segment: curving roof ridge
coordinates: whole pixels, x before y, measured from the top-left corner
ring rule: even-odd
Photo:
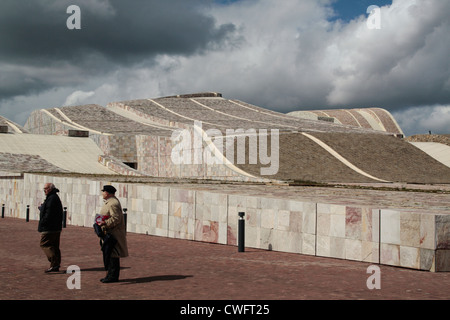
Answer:
[[[295,111],[288,113],[288,115],[300,118],[319,120],[325,120],[346,125],[375,130],[403,136],[404,134],[402,130],[390,112],[381,108],[359,108],[355,109],[343,109],[321,110]]]
[[[25,128],[18,124],[4,117],[0,116],[0,127],[3,127],[4,132],[0,130],[1,132],[6,133],[6,132],[13,133],[28,133],[28,129],[27,131]]]
[[[278,129],[282,131],[328,132],[379,133],[386,133],[366,127],[360,127],[344,123],[327,123],[301,118],[294,117],[278,112],[262,108],[239,100],[223,98],[221,93],[200,93],[193,94],[163,97],[151,99],[143,99],[110,103],[107,108],[116,110],[121,109],[133,112],[138,115],[160,124],[173,127],[193,126],[195,121],[202,121],[203,128],[226,129],[247,128],[258,129]]]

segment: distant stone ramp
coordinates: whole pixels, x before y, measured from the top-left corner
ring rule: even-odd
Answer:
[[[7,167],[8,171],[34,172],[36,171],[47,172],[51,171],[93,174],[116,174],[99,163],[98,158],[102,153],[96,144],[91,139],[85,138],[28,134],[2,134],[0,137],[0,150],[6,163],[20,163],[21,165],[15,168],[10,165]],[[27,159],[31,161],[22,161]],[[50,164],[47,168],[46,164]]]
[[[450,146],[441,143],[431,142],[411,142],[411,144],[423,151],[429,155],[433,158],[450,168]]]

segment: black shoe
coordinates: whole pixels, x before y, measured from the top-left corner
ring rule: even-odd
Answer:
[[[99,282],[106,283],[112,283],[120,281],[118,279],[110,278],[103,278],[99,280],[101,281]]]
[[[57,267],[51,267],[46,270],[45,269],[45,273],[55,272],[59,272],[59,266]]]

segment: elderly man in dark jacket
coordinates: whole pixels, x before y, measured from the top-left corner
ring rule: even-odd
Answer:
[[[40,207],[40,219],[38,227],[38,230],[41,234],[40,246],[46,255],[50,263],[50,268],[44,271],[47,273],[52,272],[58,272],[61,264],[60,240],[60,236],[62,228],[63,212],[63,207],[60,199],[56,192],[60,191],[51,183],[46,183],[44,187],[44,193],[46,194],[46,198],[44,202]]]

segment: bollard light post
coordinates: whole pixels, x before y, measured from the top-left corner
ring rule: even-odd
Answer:
[[[64,207],[63,213],[63,217],[62,226],[64,228],[66,228],[67,212],[67,207]]]
[[[238,252],[244,252],[245,250],[245,217],[244,219],[245,213],[243,212],[239,212],[238,215],[239,215],[238,228]]]
[[[26,222],[29,222],[30,206],[31,205],[27,205],[26,214]]]
[[[123,209],[124,213],[123,214],[124,218],[125,232],[127,231],[127,208],[125,208]]]
[[[5,204],[2,204],[2,218],[4,218],[5,212]]]

